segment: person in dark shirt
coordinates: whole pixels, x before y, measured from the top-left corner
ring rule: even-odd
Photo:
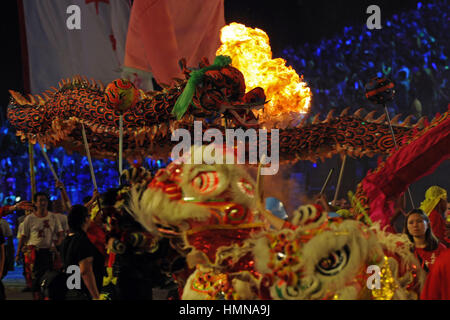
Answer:
[[[104,271],[104,265],[105,261],[103,256],[91,242],[87,236],[86,232],[89,226],[90,222],[89,216],[87,208],[81,205],[74,205],[68,215],[68,221],[70,232],[64,241],[62,249],[63,255],[64,267],[66,268],[71,265],[79,265],[82,279],[80,290],[74,289],[68,291],[67,299],[92,299],[96,300],[100,298],[100,290],[102,286]]]

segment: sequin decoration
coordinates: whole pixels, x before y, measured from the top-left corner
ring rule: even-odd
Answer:
[[[389,264],[389,258],[386,256],[384,256],[384,262],[380,269],[380,289],[372,289],[372,297],[376,300],[392,300],[395,293],[399,286],[396,282],[392,274]]]
[[[293,238],[291,233],[287,234],[283,232],[276,235],[272,235],[268,234],[267,236],[270,242],[270,262],[268,263],[268,267],[273,270],[273,275],[281,280],[279,285],[283,285],[285,283],[290,286],[296,284],[298,281],[298,276],[295,271],[299,263],[299,246],[298,239]]]
[[[236,299],[237,297],[235,293],[233,293],[233,289],[228,275],[222,273],[216,274],[212,272],[198,272],[196,278],[192,282],[191,289],[193,290],[209,296],[209,299],[232,300]]]

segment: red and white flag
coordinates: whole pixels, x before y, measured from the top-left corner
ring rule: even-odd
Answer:
[[[105,85],[115,79],[121,77],[121,69],[124,59],[126,38],[130,13],[130,2],[125,0],[23,0],[23,8],[29,71],[29,77],[31,93],[38,94],[54,86],[62,79],[70,78],[75,75],[80,75],[102,81]]]

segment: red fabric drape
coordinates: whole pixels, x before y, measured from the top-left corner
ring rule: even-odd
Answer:
[[[220,29],[225,25],[223,0],[193,0],[189,1],[169,0],[135,0],[132,7],[127,36],[125,59],[124,65],[130,67],[153,73],[156,80],[160,83],[170,84],[174,77],[183,78],[178,62],[181,58],[186,58],[189,66],[197,66],[203,56],[213,61],[219,45]]]
[[[370,203],[370,218],[374,221],[379,221],[383,227],[389,224],[389,220],[393,214],[393,201],[402,193],[406,190],[408,186],[423,177],[430,174],[445,160],[450,159],[450,119],[447,112],[442,117],[439,124],[426,130],[423,135],[408,144],[403,146],[389,157],[382,168],[377,171],[368,174],[361,183]]]

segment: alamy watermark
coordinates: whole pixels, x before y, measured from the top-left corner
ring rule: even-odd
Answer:
[[[80,30],[81,28],[81,10],[79,6],[77,5],[71,5],[67,7],[66,12],[66,13],[71,15],[66,19],[66,25],[69,30]]]
[[[69,290],[76,289],[81,289],[81,276],[80,267],[77,265],[71,265],[67,267],[66,272],[69,275],[66,281],[66,285]]]
[[[181,141],[172,149],[171,158],[179,162],[199,164],[247,164],[258,164],[258,160],[264,165],[261,170],[261,175],[275,175],[279,169],[279,129],[270,129],[270,141],[268,141],[268,131],[265,129],[247,129],[225,129],[225,145],[223,139],[223,133],[218,129],[213,128],[202,131],[202,121],[194,121],[194,138],[191,137],[191,132],[185,129],[177,129],[172,132],[171,141]],[[203,142],[212,142],[203,148]],[[246,140],[248,143],[249,152],[246,152]],[[268,153],[268,146],[270,143],[270,156]],[[248,162],[246,162],[246,154],[248,154]],[[194,144],[194,148],[192,149],[192,139]]]
[[[369,265],[367,268],[366,273],[369,274],[373,274],[367,278],[366,284],[367,288],[371,290],[377,289],[377,290],[381,288],[381,271],[379,266],[377,265]]]
[[[382,29],[381,22],[381,10],[379,6],[375,5],[370,5],[366,10],[366,14],[371,14],[368,18],[366,22],[366,24],[367,28],[371,30],[376,29]]]

